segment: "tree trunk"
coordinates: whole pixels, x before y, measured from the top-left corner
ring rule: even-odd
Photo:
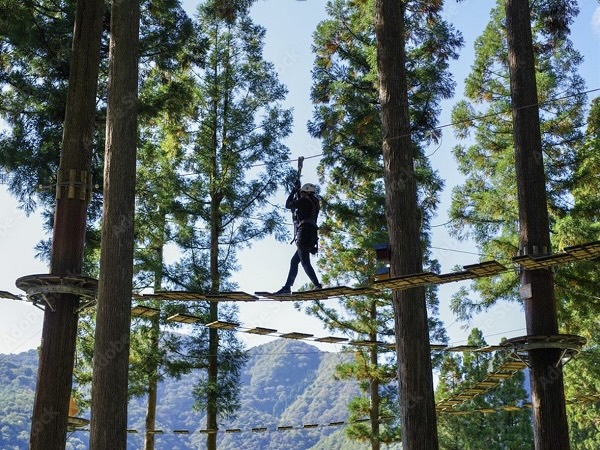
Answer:
[[[208,381],[209,385],[207,403],[207,420],[206,425],[208,430],[212,430],[207,435],[207,450],[217,450],[217,435],[216,431],[218,428],[217,416],[218,386],[218,350],[219,346],[217,330],[211,328],[209,331],[209,345],[208,368]],[[218,306],[217,302],[210,302],[209,321],[214,321],[218,320]]]
[[[144,450],[154,450],[155,442],[155,434],[150,431],[155,431],[156,423],[157,395],[158,383],[158,360],[154,360],[157,362],[150,369],[149,377],[148,394],[145,422],[145,431]],[[155,352],[159,352],[159,335],[160,337],[159,316],[150,319],[152,322],[152,327],[149,335],[152,350]],[[160,289],[155,289],[155,291]]]
[[[506,22],[508,46],[508,62],[509,66],[513,117],[513,137],[514,141],[520,228],[519,245],[521,253],[534,254],[550,253],[549,223],[545,187],[545,178],[541,140],[534,57],[532,42],[529,2],[522,0],[506,0]],[[568,429],[565,404],[562,369],[553,367],[560,359],[560,349],[537,349],[529,352],[531,371],[531,382],[535,448],[539,450],[569,449]],[[528,335],[553,335],[558,333],[557,310],[554,295],[552,269],[538,270],[522,270],[521,277],[522,292],[526,292],[524,302]]]
[[[154,450],[155,444],[155,434],[149,431],[156,429],[157,390],[158,388],[158,369],[159,371],[158,359],[154,359],[155,362],[149,370],[149,377],[148,396],[145,421],[145,430],[144,450]],[[165,229],[166,215],[163,207],[159,207],[159,216],[160,224],[157,231],[158,237],[151,245],[155,248],[157,255],[157,261],[155,262],[154,279],[154,292],[160,291],[162,287],[164,253]],[[152,326],[150,334],[151,346],[156,355],[159,351],[160,333],[160,316],[152,318]]]
[[[37,383],[30,437],[30,449],[34,450],[66,448],[67,423],[77,331],[79,298],[73,294],[53,294],[55,302],[55,311],[45,308]],[[92,143],[93,139],[103,11],[104,2],[99,0],[77,0],[74,29],[61,157],[59,171],[68,178],[72,172],[78,181],[91,182]],[[61,194],[57,201],[55,213],[50,273],[58,275],[67,274],[81,274],[85,238],[87,205],[89,193],[85,186],[75,190],[75,196],[69,195],[67,189],[59,187]]]
[[[370,410],[371,436],[371,450],[380,450],[380,406],[379,383],[378,373],[375,371],[375,377],[371,377],[370,388]],[[374,299],[371,304],[370,319],[374,330],[369,335],[369,340],[374,342],[377,341],[377,303]],[[373,370],[377,371],[378,365],[378,349],[376,345],[369,348],[370,358],[370,363]]]
[[[219,348],[218,329],[209,328],[209,337],[208,373],[207,420],[206,425],[208,430],[215,430],[207,434],[207,450],[217,450],[217,445],[218,409],[217,405],[218,401],[218,352]],[[220,286],[220,278],[218,262],[218,241],[220,233],[220,217],[219,210],[221,201],[218,194],[214,194],[211,200],[211,241],[210,262],[211,284],[211,292],[215,293],[219,292]],[[218,302],[209,302],[209,322],[218,321]],[[216,158],[214,162],[216,165]]]
[[[106,134],[104,196],[100,266],[100,273],[93,372],[90,445],[91,450],[125,450],[127,438],[127,409],[128,367],[133,265],[133,239],[137,129],[138,43],[139,37],[139,0],[121,0],[112,2],[108,104]]]
[[[385,186],[386,190],[386,216],[391,248],[391,275],[396,276],[422,272],[422,260],[417,199],[409,118],[405,63],[404,20],[404,3],[396,0],[376,0],[376,19],[377,59],[380,85],[379,92],[381,108]],[[424,287],[393,292],[393,298],[398,368],[398,379],[403,448],[407,450],[420,449],[438,449],[438,444],[425,293]]]

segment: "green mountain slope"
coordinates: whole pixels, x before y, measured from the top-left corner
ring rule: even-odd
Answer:
[[[369,448],[364,444],[351,443],[344,437],[343,426],[328,426],[332,422],[344,421],[347,417],[346,406],[352,397],[358,394],[356,383],[336,380],[333,376],[335,366],[349,355],[321,352],[315,347],[299,341],[277,340],[250,349],[250,357],[242,376],[241,408],[236,417],[222,423],[218,438],[220,450],[360,450]],[[37,367],[37,352],[30,351],[16,355],[0,355],[0,449],[26,449],[29,437],[29,418],[32,410]],[[203,448],[205,435],[197,432],[205,427],[203,414],[193,409],[192,387],[200,373],[192,373],[177,380],[169,379],[160,385],[157,428],[164,432],[156,435],[156,449],[182,450]],[[129,427],[139,431],[128,435],[128,447],[132,449],[141,448],[144,430],[145,398],[131,400],[129,407]],[[77,431],[68,438],[68,449],[82,450],[87,448],[88,431]],[[174,434],[172,430],[189,430],[189,434]],[[294,427],[290,430],[278,430],[278,427]],[[240,432],[225,432],[238,427]]]

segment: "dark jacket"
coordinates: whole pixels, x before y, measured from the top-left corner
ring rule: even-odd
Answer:
[[[296,218],[298,223],[298,227],[302,227],[303,225],[310,224],[317,228],[317,219],[320,208],[320,204],[318,198],[314,195],[300,196],[297,200],[295,194],[293,191],[288,197],[286,204],[286,208],[296,211]]]

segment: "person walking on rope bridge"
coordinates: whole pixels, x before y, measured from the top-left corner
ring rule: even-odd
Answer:
[[[317,242],[318,238],[317,233],[317,218],[320,208],[320,204],[316,194],[316,185],[307,183],[300,187],[296,185],[286,201],[286,208],[290,209],[295,212],[297,230],[295,238],[297,249],[290,261],[290,266],[288,275],[285,285],[274,294],[290,294],[294,282],[298,272],[298,265],[301,263],[305,272],[313,284],[315,289],[323,289],[310,262],[310,253],[315,254],[317,251]]]

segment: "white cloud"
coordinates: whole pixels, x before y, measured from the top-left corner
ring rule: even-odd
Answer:
[[[593,30],[595,34],[600,34],[600,7],[597,7],[594,12],[592,16],[592,20],[591,22]]]

